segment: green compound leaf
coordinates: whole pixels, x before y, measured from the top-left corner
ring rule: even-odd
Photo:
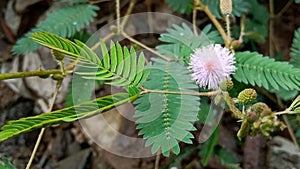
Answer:
[[[189,58],[194,49],[210,44],[215,43],[223,43],[223,41],[220,35],[217,31],[211,30],[212,25],[208,25],[202,30],[200,35],[195,35],[189,26],[188,26],[184,23],[181,25],[173,25],[173,27],[169,29],[167,29],[167,33],[162,34],[159,39],[161,41],[166,43],[168,44],[163,44],[155,47],[161,53],[172,57],[179,58],[185,62],[189,62]]]
[[[55,124],[60,124],[66,122],[70,122],[84,118],[90,117],[104,112],[109,110],[115,107],[134,100],[140,95],[138,94],[131,96],[126,93],[118,93],[116,94],[107,96],[100,98],[96,98],[95,100],[84,102],[80,104],[74,106],[51,112],[42,114],[35,116],[22,118],[17,120],[8,121],[8,123],[1,127],[0,136],[0,141],[3,141],[7,139],[18,135],[27,132],[40,128]]]
[[[300,68],[300,28],[298,28],[295,32],[295,33],[291,49],[291,54],[290,52],[291,59],[290,63],[295,66],[295,67]]]
[[[189,132],[196,130],[192,123],[198,120],[197,116],[200,102],[198,96],[189,95],[154,93],[148,93],[136,100],[136,110],[135,117],[137,117],[137,129],[140,129],[139,134],[143,136],[146,140],[146,146],[152,145],[152,154],[160,150],[164,156],[169,156],[171,150],[177,155],[180,151],[178,142],[192,143],[191,139],[194,136]],[[182,64],[175,62],[166,62],[157,58],[153,65],[148,69],[152,69],[149,78],[151,79],[143,84],[147,89],[172,91],[179,92],[193,92],[198,86],[193,82],[188,74],[188,70]]]
[[[294,67],[286,62],[280,62],[275,60],[268,57],[264,57],[260,54],[255,52],[251,52],[245,51],[247,52],[239,52],[235,53],[237,70],[233,76],[237,81],[266,88],[268,90],[272,88],[278,90],[282,88],[286,90],[299,90],[300,82],[300,70]]]
[[[165,0],[168,5],[176,11],[183,13],[191,13],[191,12],[193,8],[193,4],[194,0]]]
[[[75,40],[75,43],[71,41],[51,33],[45,32],[37,32],[30,37],[37,42],[45,46],[62,53],[71,56],[71,59],[80,60],[80,66],[88,68],[83,71],[78,71],[75,73],[82,75],[82,77],[87,79],[104,80],[106,84],[109,84],[117,86],[126,86],[137,87],[147,79],[149,72],[145,68],[145,58],[142,52],[138,58],[134,49],[132,47],[130,50],[126,47],[121,48],[120,44],[114,44],[112,41],[110,45],[110,50],[108,50],[104,42],[100,42],[101,49],[102,53],[102,60],[97,56],[98,55],[83,43],[81,41]]]
[[[73,36],[76,32],[81,30],[85,26],[91,22],[96,15],[96,11],[100,9],[97,6],[89,4],[75,4],[75,5],[64,7],[56,10],[51,13],[47,16],[46,20],[39,24],[29,32],[22,38],[17,41],[12,50],[13,54],[25,54],[31,52],[40,48],[41,46],[33,41],[29,38],[33,33],[38,32],[45,31],[53,33],[63,37],[69,37]]]

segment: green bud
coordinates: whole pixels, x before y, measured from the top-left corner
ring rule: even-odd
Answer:
[[[248,104],[252,103],[256,100],[257,94],[255,90],[253,89],[248,88],[250,89],[245,89],[239,93],[238,97],[238,101],[243,104]]]
[[[63,79],[65,77],[61,74],[53,74],[52,78],[53,80],[57,80],[58,81]]]
[[[233,87],[234,85],[232,81],[231,80],[227,80],[220,83],[220,89],[223,91],[230,91]]]

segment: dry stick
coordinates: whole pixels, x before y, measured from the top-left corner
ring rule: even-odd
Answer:
[[[270,57],[273,57],[274,55],[274,48],[273,44],[274,36],[273,38],[274,32],[274,24],[273,19],[276,17],[274,11],[274,0],[270,0],[269,7],[270,13],[269,30],[269,53]],[[296,137],[290,125],[289,121],[286,116],[287,115],[283,115],[283,118],[293,142],[298,149],[299,149],[299,146],[297,142]],[[277,97],[277,101],[279,105],[279,106],[283,108],[284,106],[278,95],[276,95]],[[290,3],[289,1],[288,3]]]
[[[129,17],[127,16],[130,15],[132,11],[134,6],[135,6],[136,0],[131,0],[128,8],[125,15],[123,20],[122,21],[120,26],[120,30],[123,32],[124,27],[127,22]]]
[[[269,5],[270,16],[269,25],[269,56],[272,57],[274,56],[274,48],[273,44],[274,36],[273,38],[274,32],[274,21],[273,23],[274,15],[274,0],[270,0]]]
[[[104,42],[108,40],[109,39],[114,36],[114,33],[111,33],[107,35],[103,38],[102,37],[102,41],[104,41]],[[100,42],[96,43],[93,47],[92,45],[91,50],[93,50],[93,51],[97,49],[100,45]]]
[[[45,128],[42,128],[40,132],[37,140],[34,147],[33,151],[27,164],[26,169],[30,169],[32,163],[38,149],[44,133],[45,132]],[[62,80],[61,80],[57,82],[56,88],[53,95],[51,103],[50,104],[49,111],[50,113],[54,105],[58,92],[59,89],[62,83]]]
[[[274,14],[274,18],[280,17],[283,13],[285,13],[290,6],[291,5],[293,4],[294,0],[289,0],[287,4],[280,10],[282,11],[279,11],[275,16]]]
[[[159,169],[160,155],[160,151],[158,151],[156,155],[155,165],[154,169]]]
[[[155,54],[160,57],[168,61],[169,62],[173,60],[173,59],[161,54],[158,52],[145,45],[142,43],[141,43],[128,35],[124,32],[120,33],[126,38],[132,42],[140,46],[153,53],[154,54]]]
[[[120,28],[120,0],[116,0],[116,7],[117,21],[117,29],[118,33],[119,33],[121,29]]]
[[[244,32],[245,28],[245,23],[244,25],[245,16],[243,16],[245,15],[241,16],[240,25],[241,29],[240,27],[241,30],[240,31],[239,42],[242,43],[243,41],[243,37],[245,34],[245,30]]]
[[[197,15],[197,10],[195,5],[194,4],[193,13],[192,19],[193,25],[193,31],[195,35],[198,35],[196,23]]]
[[[285,122],[289,133],[294,144],[297,148],[299,151],[299,146],[297,141],[296,136],[295,136],[291,126],[290,125],[289,121],[286,116],[287,115],[283,115],[284,122]]]

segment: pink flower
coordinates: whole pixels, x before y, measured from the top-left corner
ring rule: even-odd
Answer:
[[[194,54],[191,55],[189,67],[188,68],[193,72],[192,75],[192,79],[196,81],[197,84],[201,87],[206,87],[209,89],[216,89],[220,86],[218,85],[225,80],[230,79],[230,74],[232,74],[236,69],[237,68],[233,65],[235,64],[234,55],[227,48],[223,48],[221,45],[217,44],[216,45],[212,44],[201,48],[195,49]]]

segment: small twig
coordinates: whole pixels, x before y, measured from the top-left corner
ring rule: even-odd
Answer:
[[[107,41],[109,39],[115,35],[114,33],[111,33],[107,35],[103,38],[102,39],[103,42]],[[95,50],[100,46],[100,40],[99,42],[92,46],[91,49],[92,50],[94,51]]]
[[[206,14],[213,23],[221,35],[224,41],[226,47],[229,47],[228,40],[227,41],[227,36],[223,28],[219,22],[209,9],[206,5],[204,5],[201,1],[197,0],[197,5],[198,3],[199,8],[196,9],[199,9],[206,13]]]
[[[274,36],[273,38],[274,32],[274,24],[273,20],[274,18],[274,0],[270,0],[269,3],[270,21],[269,19],[269,55],[270,57],[274,57],[274,48],[273,44]]]
[[[203,96],[213,96],[218,94],[219,93],[221,92],[219,90],[207,92],[185,92],[175,91],[159,90],[152,90],[141,87],[143,91],[142,90],[141,94],[152,93],[156,93],[171,94],[175,94],[188,95]]]
[[[142,47],[156,55],[168,61],[169,62],[173,60],[173,59],[161,54],[161,53],[158,52],[145,45],[142,43],[141,43],[128,35],[124,32],[120,33],[126,38],[132,42]]]
[[[123,32],[124,27],[126,24],[128,20],[130,14],[131,14],[136,2],[136,0],[131,0],[128,8],[125,15],[123,20],[122,21],[120,27],[120,31]]]
[[[37,140],[34,147],[33,151],[27,164],[26,169],[30,169],[32,163],[39,147],[41,141],[44,133],[45,132],[45,128],[42,128],[40,132]],[[50,113],[52,110],[58,93],[58,91],[62,83],[62,80],[61,80],[57,82],[56,88],[55,90],[50,104],[49,111]]]
[[[192,22],[193,20],[192,24],[193,22],[193,31],[195,35],[198,35],[196,22],[197,16],[197,11],[196,6],[194,3],[193,11]]]
[[[295,135],[291,126],[290,125],[289,121],[286,116],[287,115],[283,115],[283,118],[286,125],[289,133],[294,144],[297,148],[299,151],[299,146]]]
[[[293,4],[294,0],[289,0],[287,4],[280,10],[282,11],[280,11],[272,17],[275,18],[279,17],[284,13],[285,13],[290,6],[291,5]]]
[[[120,27],[120,0],[116,0],[116,8],[117,22],[117,30],[119,34],[121,30]]]
[[[239,42],[242,43],[243,43],[243,37],[245,34],[245,26],[244,19],[245,21],[245,16],[243,16],[245,15],[241,16],[240,27],[241,30],[240,31]]]
[[[156,155],[155,164],[154,169],[159,169],[160,155],[160,151],[158,151]]]

